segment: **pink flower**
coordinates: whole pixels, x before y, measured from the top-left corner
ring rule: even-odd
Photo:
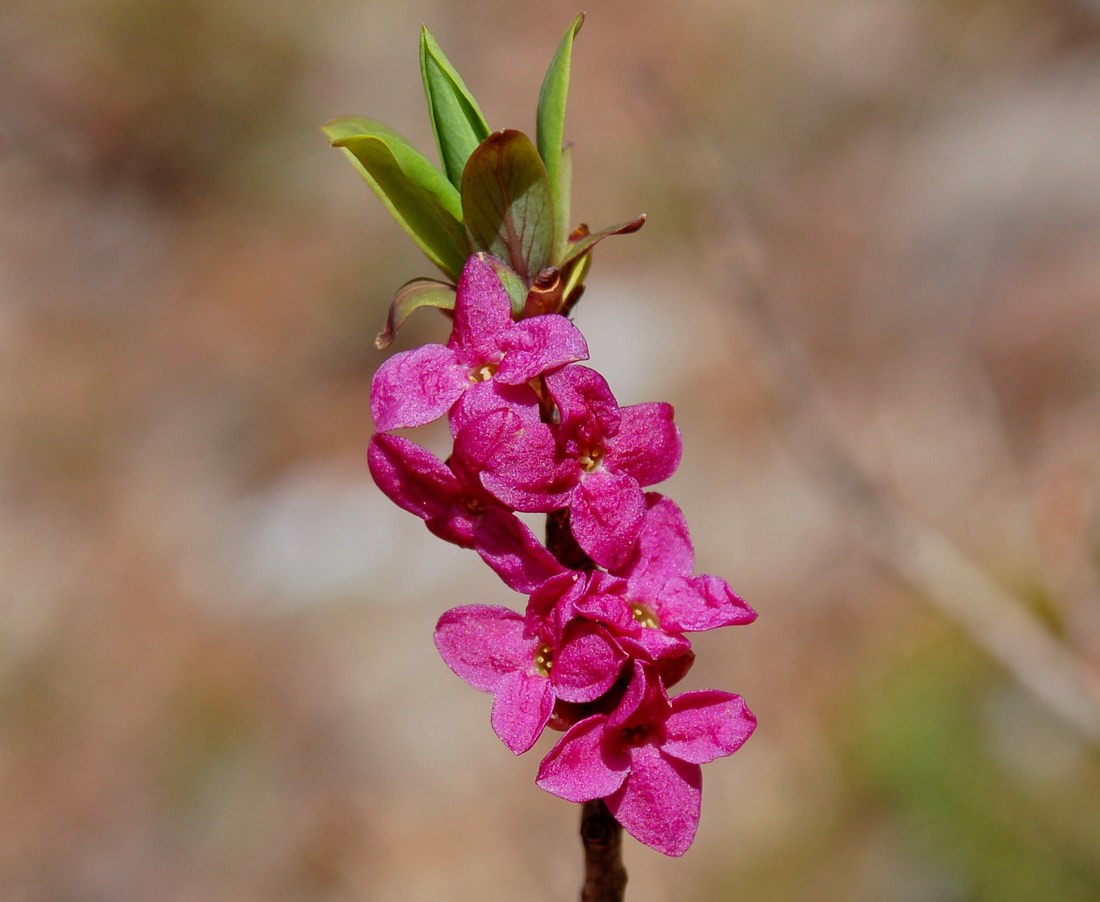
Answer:
[[[520,511],[543,512],[568,506],[572,533],[580,547],[599,565],[612,569],[623,566],[630,557],[646,516],[643,488],[672,476],[680,460],[681,444],[670,404],[649,403],[620,408],[603,377],[585,366],[569,366],[547,374],[544,381],[558,409],[559,422],[553,426],[532,423],[482,451],[482,484],[506,505]],[[546,461],[537,472],[530,467],[533,460]],[[550,464],[551,440],[559,452]]]
[[[496,734],[514,754],[522,754],[534,745],[553,712],[556,699],[581,703],[594,701],[613,685],[627,657],[598,625],[581,621],[568,631],[557,648],[524,632],[524,617],[506,608],[471,604],[448,611],[440,618],[435,633],[435,644],[448,667],[477,690],[494,694],[491,723]]]
[[[681,439],[673,420],[673,409],[668,403],[654,402],[620,408],[605,379],[595,371],[583,366],[573,366],[547,376],[546,384],[559,409],[560,423],[555,433],[561,450],[576,463],[576,485],[570,498],[570,526],[577,543],[599,564],[612,570],[622,564],[629,555],[641,529],[644,513],[643,487],[659,483],[674,474],[681,456]]]
[[[513,322],[509,295],[483,253],[468,259],[457,287],[453,332],[446,346],[431,343],[393,356],[376,371],[371,388],[371,412],[379,431],[426,424],[449,412],[467,393],[476,412],[501,404],[480,396],[500,394],[504,404],[516,403],[515,394],[506,388],[521,386],[538,376],[567,363],[587,359],[589,351],[582,335],[567,318],[558,314],[547,314]]]
[[[627,563],[611,572],[625,579],[624,595],[636,620],[648,626],[658,626],[665,631],[676,633],[704,631],[725,626],[752,623],[757,613],[741,598],[732,591],[726,581],[711,575],[694,576],[694,549],[683,513],[673,501],[657,493],[647,493],[645,497],[646,513],[635,551]]]
[[[649,676],[641,662],[635,662],[634,677],[619,707],[611,715],[597,714],[573,725],[543,760],[536,781],[541,788],[569,801],[582,802],[604,797],[611,813],[636,839],[670,856],[680,856],[689,848],[697,831],[701,801],[701,764],[735,753],[753,732],[757,721],[739,696],[716,690],[691,691],[669,699],[659,681]]]
[[[525,410],[512,407],[498,407],[475,416],[463,425],[459,433],[464,440],[457,441],[452,461],[455,466],[475,475],[486,492],[510,509],[516,511],[545,513],[562,507],[568,501],[570,472],[568,462],[563,462],[558,455],[553,434],[549,426],[530,417]]]
[[[673,685],[689,670],[693,660],[685,633],[749,623],[756,619],[756,612],[719,577],[707,575],[693,576],[694,553],[684,516],[674,502],[655,492],[645,495],[646,514],[636,547],[627,564],[612,573],[596,572],[582,574],[562,570],[532,591],[527,610],[528,630],[558,636],[566,624],[579,617],[601,623],[629,656],[656,664],[665,687]]]
[[[626,595],[627,581],[598,571],[589,573],[564,571],[553,576],[533,591],[529,599],[526,613],[528,634],[539,634],[552,644],[558,642],[566,629],[579,620],[598,623],[626,654],[654,664],[665,687],[678,683],[691,668],[694,658],[690,643],[684,636],[660,629],[651,608],[631,603]],[[590,710],[581,712],[584,717],[594,712]]]

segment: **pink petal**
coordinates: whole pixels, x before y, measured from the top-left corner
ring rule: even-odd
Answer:
[[[609,715],[608,730],[613,733],[623,728],[642,726],[654,728],[662,724],[671,709],[669,698],[653,666],[634,659],[631,679],[623,696],[615,710]]]
[[[547,374],[546,385],[559,409],[562,430],[567,434],[577,433],[585,442],[597,442],[618,430],[620,421],[620,411],[616,400],[604,377],[594,370],[583,366],[575,365]]]
[[[444,516],[425,521],[425,525],[431,533],[445,541],[463,548],[473,548],[475,544],[475,539],[481,519],[481,515],[467,508],[464,504],[458,503]]]
[[[603,572],[595,571],[590,578],[589,586],[583,596],[577,599],[573,605],[573,612],[578,615],[611,627],[614,633],[635,632],[639,627],[633,616],[632,610],[625,596],[626,582]]]
[[[588,702],[596,699],[610,689],[619,676],[627,656],[603,629],[591,622],[578,621],[565,630],[562,645],[554,653],[551,677],[555,695],[560,699],[571,702]]]
[[[538,398],[529,385],[507,385],[495,377],[482,382],[471,383],[460,399],[450,409],[449,418],[452,435],[457,436],[462,429],[473,420],[490,411],[505,408],[510,410],[526,422],[537,423],[541,421]]]
[[[665,480],[675,472],[681,457],[681,441],[679,431],[673,421],[673,408],[668,403],[654,402],[621,408],[621,421],[618,432],[607,444],[606,467],[631,475],[642,486],[649,486]]]
[[[525,319],[511,327],[501,338],[499,346],[506,353],[495,377],[504,383],[521,384],[551,370],[588,357],[588,347],[581,333],[573,323],[560,314],[546,314]]]
[[[488,508],[481,519],[474,536],[474,548],[511,589],[524,594],[529,594],[542,585],[551,577],[564,571],[562,567],[538,540],[527,526],[516,517],[503,509]]]
[[[457,285],[454,326],[448,347],[458,350],[460,359],[467,364],[493,363],[498,356],[497,337],[512,325],[511,303],[507,293],[491,265],[478,254],[468,259]]]
[[[666,720],[666,739],[662,747],[667,754],[684,761],[701,764],[732,754],[739,749],[754,731],[757,721],[740,696],[716,690],[701,690],[682,694],[672,699],[672,712]]]
[[[732,591],[726,581],[711,575],[703,575],[688,579],[678,577],[671,579],[661,590],[656,600],[656,607],[662,627],[679,631],[696,632],[732,625],[740,625],[753,622],[757,616],[756,612],[742,599]]]
[[[612,712],[608,720],[608,726],[610,730],[616,731],[623,727],[629,722],[640,719],[646,719],[645,704],[650,691],[650,679],[642,662],[634,659],[631,678],[626,690],[616,709]]]
[[[522,447],[524,441],[529,444],[539,442],[548,449],[553,440],[545,424],[531,424],[526,417],[506,406],[497,406],[486,410],[464,424],[455,437],[452,465],[456,470],[473,475],[475,482],[484,470],[499,459],[508,459],[509,454],[519,455],[517,444]],[[529,425],[532,433],[541,433],[541,435],[528,435]]]
[[[456,477],[445,464],[425,449],[402,437],[377,432],[372,438],[368,450],[368,465],[375,482],[390,499],[405,510],[427,520],[446,516],[461,493]]]
[[[513,510],[529,512],[546,512],[563,506],[579,468],[571,461],[563,461],[558,457],[555,440],[547,424],[527,422],[513,411],[502,409],[488,412],[467,424],[456,438],[455,455],[463,468],[480,473],[481,483],[487,491]]]
[[[606,715],[595,715],[573,725],[542,761],[535,781],[539,787],[568,801],[581,802],[608,796],[620,787],[626,777],[630,764],[629,756],[614,749],[609,749],[603,741]]]
[[[580,572],[565,570],[546,581],[531,592],[526,611],[528,635],[538,635],[555,646],[560,645],[564,630],[569,621],[573,619],[575,602],[584,595],[588,582]]]
[[[695,660],[695,655],[689,646],[673,657],[664,657],[655,662],[655,667],[662,684],[666,689],[675,685],[683,679],[690,670]]]
[[[645,518],[639,535],[636,553],[618,575],[628,578],[631,597],[651,606],[662,588],[670,578],[678,576],[691,576],[694,566],[694,551],[686,521],[679,507],[669,499],[655,492],[645,494],[646,506]]]
[[[641,842],[669,856],[682,856],[690,846],[697,831],[701,805],[701,768],[697,765],[666,757],[653,745],[643,745],[633,750],[631,772],[623,786],[607,799],[609,810],[628,832]]]
[[[628,636],[617,636],[618,641],[631,656],[655,663],[662,662],[681,657],[689,653],[691,649],[690,641],[681,634],[668,632],[662,628],[643,628]]]
[[[465,367],[458,362],[453,350],[437,344],[427,344],[418,348],[397,354],[384,362],[374,375],[371,388],[371,414],[379,431],[423,425],[444,415],[470,384]]]
[[[571,496],[571,529],[579,545],[594,561],[610,570],[615,570],[622,566],[632,553],[644,519],[644,498],[638,483],[630,476],[603,470],[597,470],[584,476]]]
[[[439,620],[434,635],[435,644],[445,663],[460,677],[476,689],[486,692],[494,692],[507,674],[528,668],[533,660],[536,642],[523,638],[523,617],[507,608],[481,605],[470,605],[452,609],[444,613]]]
[[[516,755],[526,752],[533,746],[541,734],[553,710],[554,700],[549,679],[520,671],[505,675],[498,685],[492,708],[491,723],[494,731],[506,746]]]

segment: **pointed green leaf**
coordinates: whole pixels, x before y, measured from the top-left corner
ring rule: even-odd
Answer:
[[[454,310],[456,295],[455,286],[425,278],[417,278],[406,283],[399,289],[391,302],[385,328],[375,339],[376,348],[383,349],[391,344],[398,330],[414,311],[422,307],[433,307],[445,310]]]
[[[569,220],[571,212],[572,158],[572,147],[568,146],[562,149],[555,200],[555,227],[554,242],[551,260],[561,262],[567,250],[569,233]]]
[[[333,146],[342,148],[391,214],[434,264],[450,277],[457,279],[469,254],[469,247],[462,221],[461,199],[457,190],[429,161],[396,132],[379,122],[359,117],[349,117],[330,121],[323,129]]]
[[[573,41],[583,25],[584,17],[582,12],[576,18],[564,35],[546,73],[540,91],[537,112],[536,140],[539,153],[546,166],[551,189],[555,197],[559,196],[558,186],[564,131],[564,118],[569,85]]]
[[[489,128],[476,101],[427,28],[422,26],[420,46],[420,67],[431,121],[444,170],[450,182],[457,188],[461,185],[462,172],[471,153],[489,134]]]
[[[572,237],[574,242],[560,265],[562,273],[561,304],[560,312],[567,315],[575,305],[584,289],[584,281],[591,266],[592,256],[591,252],[597,243],[612,235],[629,234],[638,231],[646,222],[646,215],[642,214],[633,220],[592,233],[588,232],[587,226],[582,225]]]
[[[472,247],[489,253],[506,262],[527,285],[550,263],[554,236],[554,206],[545,167],[530,139],[519,131],[507,130],[491,134],[472,154],[464,170],[461,189],[463,216]]]
[[[568,251],[560,265],[563,270],[576,260],[585,255],[590,253],[594,246],[605,238],[614,235],[630,234],[639,230],[646,222],[646,214],[642,214],[633,220],[602,229],[596,232],[586,234],[569,247]]]

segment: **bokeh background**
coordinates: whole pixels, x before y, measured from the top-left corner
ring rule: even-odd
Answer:
[[[621,401],[671,400],[686,442],[682,469],[664,488],[687,512],[702,570],[726,576],[761,613],[755,626],[697,637],[698,664],[684,685],[741,691],[760,718],[759,732],[736,757],[707,766],[700,837],[679,862],[626,840],[631,900],[1079,900],[1100,898],[1100,97],[1100,5],[1086,0],[622,0],[594,3],[576,49],[566,137],[575,144],[574,215],[597,227],[649,212],[645,230],[601,245],[576,319]],[[571,899],[580,883],[577,809],[533,787],[540,751],[515,760],[488,729],[489,702],[447,671],[430,642],[437,615],[456,603],[522,604],[470,554],[443,545],[373,488],[366,469],[369,378],[384,356],[372,346],[393,290],[429,267],[317,128],[328,117],[360,113],[387,121],[435,158],[417,70],[417,28],[427,22],[497,127],[531,129],[541,73],[577,7],[566,3],[199,0],[7,0],[0,8],[0,898],[13,901]],[[446,338],[447,321],[424,313],[395,347]]]

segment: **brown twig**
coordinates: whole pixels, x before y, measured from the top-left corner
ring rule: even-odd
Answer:
[[[585,878],[580,898],[582,902],[620,902],[624,899],[627,875],[622,859],[622,827],[613,817],[602,799],[583,803],[580,832],[585,854]]]

